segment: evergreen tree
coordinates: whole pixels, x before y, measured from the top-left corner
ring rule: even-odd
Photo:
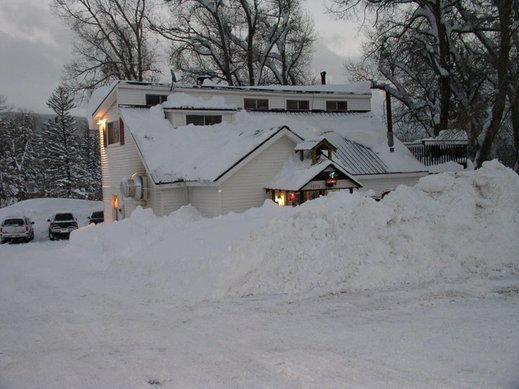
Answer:
[[[47,122],[43,131],[43,154],[41,160],[45,163],[47,180],[52,180],[52,186],[46,194],[57,197],[77,197],[81,179],[80,174],[81,169],[80,165],[81,161],[79,141],[77,135],[77,128],[75,119],[70,112],[75,106],[72,91],[64,86],[58,86],[54,91],[47,102],[47,106],[55,113],[55,117]]]
[[[14,201],[26,199],[35,195],[38,191],[36,183],[36,172],[35,167],[37,163],[37,158],[34,147],[35,120],[34,115],[26,112],[9,112],[5,114],[0,122],[0,203],[4,204],[8,204]]]
[[[81,158],[80,169],[81,167],[81,188],[85,198],[92,200],[99,200],[102,198],[101,189],[101,171],[99,151],[99,142],[97,134],[98,133],[92,134],[87,127],[86,127],[80,140],[81,152],[80,154]]]

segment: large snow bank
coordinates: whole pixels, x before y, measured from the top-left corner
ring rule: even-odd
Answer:
[[[519,271],[519,176],[493,160],[474,172],[444,173],[425,177],[413,188],[401,186],[379,203],[360,194],[337,193],[294,208],[278,208],[270,203],[242,214],[232,214],[210,219],[203,218],[190,206],[164,218],[157,218],[148,211],[138,211],[129,219],[111,226],[88,228],[73,234],[69,250],[88,251],[88,257],[81,261],[86,264],[94,258],[103,258],[100,269],[108,278],[112,274],[132,286],[140,294],[157,287],[168,296],[205,298],[229,295],[236,296],[263,294],[313,292],[324,293],[360,289],[382,289],[475,277],[492,277]]]

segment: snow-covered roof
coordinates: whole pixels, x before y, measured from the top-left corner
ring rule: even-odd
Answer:
[[[288,159],[281,170],[266,187],[270,189],[275,189],[293,191],[297,191],[301,189],[320,173],[330,166],[331,166],[340,171],[359,187],[363,186],[337,163],[324,157],[317,163],[312,165],[310,160],[300,161],[296,156]]]
[[[466,132],[462,130],[441,130],[438,136],[419,139],[405,143],[410,144],[420,144],[425,143],[429,144],[440,143],[438,144],[449,143],[464,144],[468,142],[468,137]]]
[[[213,96],[209,98],[204,98],[181,92],[177,92],[169,95],[167,101],[162,104],[163,109],[194,109],[217,110],[238,110],[236,105],[226,103],[224,96]]]
[[[106,98],[112,91],[119,82],[115,81],[107,85],[101,86],[95,89],[92,93],[88,101],[87,107],[87,111],[88,115],[93,115],[97,110]]]
[[[315,140],[324,137],[338,148],[336,155],[338,161],[350,174],[357,175],[426,171],[425,167],[417,161],[407,148],[395,139],[395,152],[391,153],[388,148],[385,128],[381,120],[369,113],[287,113],[239,111],[233,114],[233,123],[222,123],[210,126],[197,126],[191,125],[174,128],[165,117],[161,105],[150,108],[120,108],[121,114],[127,127],[131,132],[155,183],[168,183],[180,181],[196,181],[211,182],[216,180],[264,142],[287,126],[290,133],[295,134],[302,140]]]
[[[358,82],[356,83],[340,84],[296,85],[298,86],[290,85],[280,85],[258,86],[232,86],[212,84],[205,84],[200,88],[208,89],[231,90],[239,90],[256,91],[269,92],[310,93],[339,94],[352,94],[371,95],[371,84],[368,82]]]
[[[236,123],[222,123],[210,126],[200,126],[190,125],[174,128],[169,121],[165,119],[161,106],[156,106],[151,108],[120,108],[121,114],[126,127],[130,130],[134,138],[155,183],[169,183],[181,181],[194,181],[211,182],[216,180],[244,157],[277,133],[283,130],[283,126],[272,126],[250,117],[245,113],[237,113]]]
[[[298,151],[303,151],[310,150],[316,146],[318,143],[319,145],[319,141],[315,140],[306,140],[299,143],[295,146],[295,150]]]
[[[267,112],[255,111],[246,113],[254,118],[261,118],[261,123],[279,126],[286,125],[294,132],[306,140],[315,140],[325,138],[338,148],[336,155],[339,161],[351,174],[358,175],[411,172],[422,172],[427,170],[399,140],[395,138],[395,152],[390,152],[387,142],[387,129],[382,119],[371,113],[290,112]]]

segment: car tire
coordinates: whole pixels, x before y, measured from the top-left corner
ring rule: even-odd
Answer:
[[[49,240],[53,241],[55,239],[54,234],[53,234],[49,232]]]
[[[0,244],[5,244],[6,242],[6,240],[2,240],[4,239],[0,240]]]

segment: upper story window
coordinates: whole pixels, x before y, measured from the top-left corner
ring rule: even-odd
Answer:
[[[211,125],[217,124],[222,122],[222,116],[220,115],[186,115],[186,124],[192,124],[196,126]]]
[[[268,110],[269,108],[269,101],[270,100],[266,99],[245,98],[244,101],[244,108],[247,110]]]
[[[326,109],[327,111],[338,112],[347,112],[347,102],[345,101],[326,101]]]
[[[151,94],[147,94],[145,95],[146,101],[146,105],[149,106],[154,106],[162,103],[166,101],[167,101],[167,99],[168,95]]]
[[[309,100],[287,100],[286,103],[286,109],[289,111],[305,111],[309,110]]]
[[[107,123],[107,143],[108,145],[118,143],[120,142],[120,135],[119,122],[117,121],[113,121],[115,122],[111,122]]]

